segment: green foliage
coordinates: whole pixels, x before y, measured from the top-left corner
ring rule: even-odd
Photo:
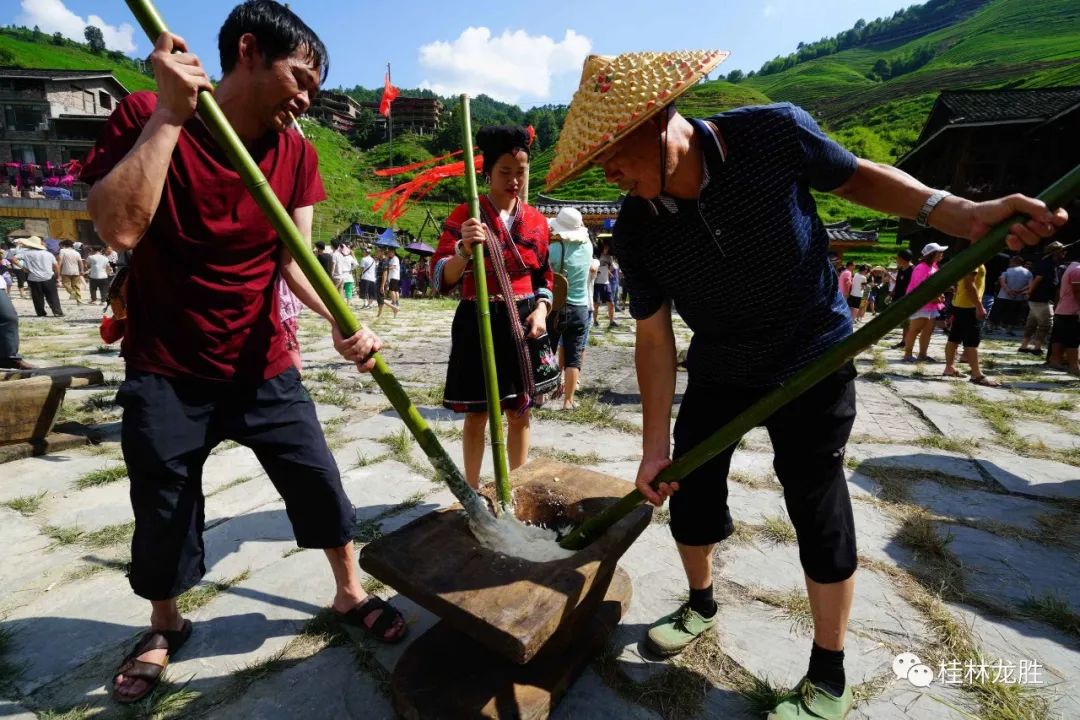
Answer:
[[[106,48],[103,34],[100,28],[92,25],[87,25],[84,30],[84,36],[91,52],[98,54],[102,53]]]
[[[107,69],[131,92],[148,89],[152,90],[156,87],[153,78],[142,70],[140,64],[120,54],[118,58],[111,53],[104,55],[94,54],[86,45],[58,37],[41,34],[37,41],[32,32],[23,28],[10,28],[0,28],[0,63],[27,68],[74,69]]]

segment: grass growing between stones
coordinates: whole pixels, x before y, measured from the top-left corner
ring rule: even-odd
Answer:
[[[37,714],[38,720],[85,720],[91,717],[93,713],[92,709],[88,706],[79,706],[61,710],[57,709],[43,711]]]
[[[788,519],[782,515],[762,516],[763,521],[759,528],[759,535],[766,540],[775,544],[790,544],[795,543],[797,539],[795,530]]]
[[[596,465],[602,462],[603,458],[595,452],[579,453],[548,448],[535,448],[534,453],[537,456],[550,458],[567,464],[583,466]]]
[[[813,627],[813,617],[808,597],[805,591],[799,588],[793,588],[786,592],[781,592],[759,589],[750,590],[751,597],[779,610],[786,619],[790,621],[792,631],[802,634],[809,634]]]
[[[1080,637],[1080,614],[1076,613],[1065,599],[1052,593],[1048,592],[1040,596],[1030,598],[1020,605],[1020,611],[1025,615],[1043,622],[1075,637]]]
[[[380,437],[376,441],[388,446],[389,452],[384,458],[399,462],[418,474],[426,475],[430,469],[424,463],[414,458],[411,452],[414,440],[407,429],[403,428],[396,432]]]
[[[178,685],[170,681],[166,674],[148,696],[139,702],[123,706],[119,716],[127,720],[169,720],[188,716],[187,710],[199,697],[199,693],[187,688],[188,682]]]
[[[640,434],[640,429],[632,423],[619,417],[612,406],[601,402],[595,388],[590,390],[578,392],[575,398],[577,406],[574,410],[555,410],[548,408],[538,408],[533,410],[534,416],[538,419],[589,426],[599,429],[610,429],[630,434]]]
[[[6,501],[0,504],[25,516],[30,516],[37,512],[40,508],[48,494],[46,490],[36,495],[31,495],[19,497]]]
[[[444,398],[444,384],[440,384],[436,385],[428,386],[421,388],[409,388],[407,391],[409,397],[415,405],[424,406],[441,406]]]
[[[207,497],[213,497],[233,488],[251,481],[254,477],[244,475],[246,476],[240,476],[217,488],[205,496]]]
[[[74,485],[76,489],[80,490],[103,485],[118,481],[127,477],[128,473],[126,465],[121,464],[104,467],[84,474],[75,480]]]
[[[181,614],[189,614],[205,606],[224,592],[247,579],[250,575],[250,571],[246,570],[235,576],[221,582],[211,582],[199,585],[180,595],[176,600],[178,609]]]
[[[961,454],[970,455],[980,447],[978,443],[969,439],[955,439],[937,435],[929,435],[915,439],[912,444],[922,447]]]

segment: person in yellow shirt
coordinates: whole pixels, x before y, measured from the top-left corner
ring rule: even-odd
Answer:
[[[970,382],[989,387],[998,387],[999,383],[981,372],[978,355],[978,349],[981,339],[981,327],[986,315],[981,299],[985,289],[986,269],[984,265],[980,265],[977,269],[963,278],[957,285],[952,303],[953,309],[953,319],[946,346],[944,376],[951,377],[965,377],[955,366],[958,346],[962,343],[965,349],[966,358],[971,370]]]

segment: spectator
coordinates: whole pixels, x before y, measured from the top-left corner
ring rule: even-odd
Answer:
[[[1025,291],[1028,296],[1029,311],[1019,352],[1040,356],[1043,352],[1043,343],[1049,336],[1052,324],[1052,315],[1050,304],[1056,297],[1057,283],[1056,266],[1066,259],[1066,248],[1060,241],[1053,241],[1047,245],[1042,258],[1036,266],[1030,284]],[[1029,347],[1032,338],[1035,342]]]
[[[614,305],[610,285],[613,261],[607,239],[601,241],[599,248],[599,268],[596,279],[594,298],[596,305],[606,305],[608,311],[609,329],[619,326],[614,317]],[[599,327],[598,312],[593,316],[594,327]]]
[[[1010,335],[1014,334],[1014,329],[1020,322],[1020,316],[1027,301],[1025,290],[1030,285],[1032,278],[1032,273],[1023,266],[1024,260],[1019,254],[1011,258],[1009,268],[999,277],[999,289],[994,305],[993,314],[988,323],[988,330],[1004,328]]]
[[[19,318],[9,296],[11,289],[11,284],[5,280],[0,280],[0,368],[11,369],[32,369],[32,366],[24,361],[19,354]]]
[[[852,261],[848,261],[840,273],[838,278],[839,284],[839,290],[847,302],[850,296],[855,269],[855,263]],[[849,310],[851,307],[850,301],[848,302]]]
[[[387,274],[387,288],[390,304],[396,317],[400,304],[401,276],[401,262],[396,252],[392,249],[388,249],[388,258],[389,262]]]
[[[359,265],[347,243],[339,241],[333,256],[333,279],[337,288],[347,303],[353,297],[354,279],[353,271]]]
[[[860,266],[852,277],[849,292],[848,301],[852,322],[859,322],[862,320],[865,310],[864,298],[865,288],[868,278],[869,266],[864,264]]]
[[[18,241],[25,250],[20,256],[20,261],[27,271],[30,292],[36,314],[40,317],[46,317],[45,306],[46,302],[56,318],[64,315],[61,307],[58,292],[57,279],[60,273],[60,267],[58,259],[46,249],[41,239],[35,235]]]
[[[620,312],[621,308],[619,300],[620,288],[620,270],[617,259],[613,255],[612,260],[609,284],[613,304],[615,312]]]
[[[925,305],[910,317],[910,324],[906,339],[904,362],[937,362],[927,354],[930,340],[932,336],[936,320],[944,306],[943,298],[939,297]],[[928,243],[922,250],[921,261],[915,266],[907,289],[909,294],[929,277],[937,272],[938,263],[947,247],[936,243]],[[919,341],[920,349],[918,357],[913,355],[915,339]]]
[[[952,300],[953,318],[946,345],[944,376],[961,378],[965,375],[955,368],[958,345],[963,344],[966,361],[971,369],[971,382],[979,385],[996,388],[1000,384],[982,373],[979,361],[978,350],[981,339],[981,325],[986,316],[986,311],[982,303],[982,297],[985,289],[986,269],[984,265],[980,265],[974,272],[970,273],[959,282]]]
[[[360,285],[361,297],[364,303],[361,309],[369,309],[374,305],[376,297],[376,290],[375,286],[377,265],[376,259],[372,257],[371,252],[369,247],[365,246],[364,251],[364,255],[360,262],[359,266],[361,274],[360,281]]]
[[[1080,375],[1080,365],[1078,365],[1078,347],[1080,347],[1080,262],[1071,262],[1060,279],[1060,291],[1055,310],[1051,340],[1051,351],[1048,363],[1050,367],[1066,371],[1074,375]]]
[[[377,319],[381,317],[386,302],[389,286],[389,273],[391,262],[391,255],[394,254],[392,249],[388,248],[383,248],[379,253],[379,259],[377,267],[377,275],[376,284],[377,288],[376,299],[379,308],[375,318]],[[396,317],[398,310],[391,302],[390,306],[394,316]]]
[[[324,242],[319,241],[314,244],[316,258],[320,265],[329,277],[333,278],[333,255],[328,251]]]
[[[559,312],[557,327],[551,338],[552,343],[559,345],[560,365],[563,369],[563,409],[572,410],[576,408],[574,400],[580,377],[586,345],[589,326],[589,304],[588,289],[591,264],[593,260],[591,242],[580,212],[577,208],[568,207],[560,210],[559,215],[549,223],[552,235],[549,254],[549,262],[553,270],[567,278],[567,294],[565,304]]]
[[[10,265],[12,275],[17,284],[20,298],[26,298],[28,273],[19,260],[19,256],[25,251],[22,247],[14,246],[8,250],[5,256]]]
[[[82,278],[86,271],[85,263],[79,252],[73,248],[73,242],[65,239],[60,242],[59,263],[60,276],[62,284],[68,294],[70,300],[74,300],[77,305],[81,305],[81,294]]]
[[[99,293],[103,305],[107,305],[110,280],[112,269],[107,257],[102,253],[101,248],[96,246],[91,249],[90,254],[85,261],[87,268],[91,302],[96,303]]]
[[[596,252],[597,252],[595,244],[593,247],[593,257],[590,264],[588,280],[588,293],[589,307],[590,327],[598,327],[597,318],[596,295],[596,282],[600,269],[600,262]],[[589,332],[586,335],[586,343],[587,345]]]
[[[897,268],[895,279],[890,295],[892,302],[896,302],[907,294],[908,289],[913,269],[911,251],[905,248],[899,251],[896,256]],[[905,348],[905,341],[910,319],[903,322],[901,340],[891,347],[895,349]]]

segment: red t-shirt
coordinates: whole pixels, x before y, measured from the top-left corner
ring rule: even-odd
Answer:
[[[132,271],[128,287],[128,320],[122,351],[129,368],[175,377],[256,382],[277,376],[292,364],[286,349],[275,294],[275,281],[283,243],[202,121],[196,117],[185,123],[172,157],[160,202],[147,231],[132,254]],[[288,212],[326,199],[314,147],[294,130],[267,135],[247,148]],[[106,175],[132,149],[158,101],[155,93],[138,91],[119,102],[79,176],[90,184]]]

